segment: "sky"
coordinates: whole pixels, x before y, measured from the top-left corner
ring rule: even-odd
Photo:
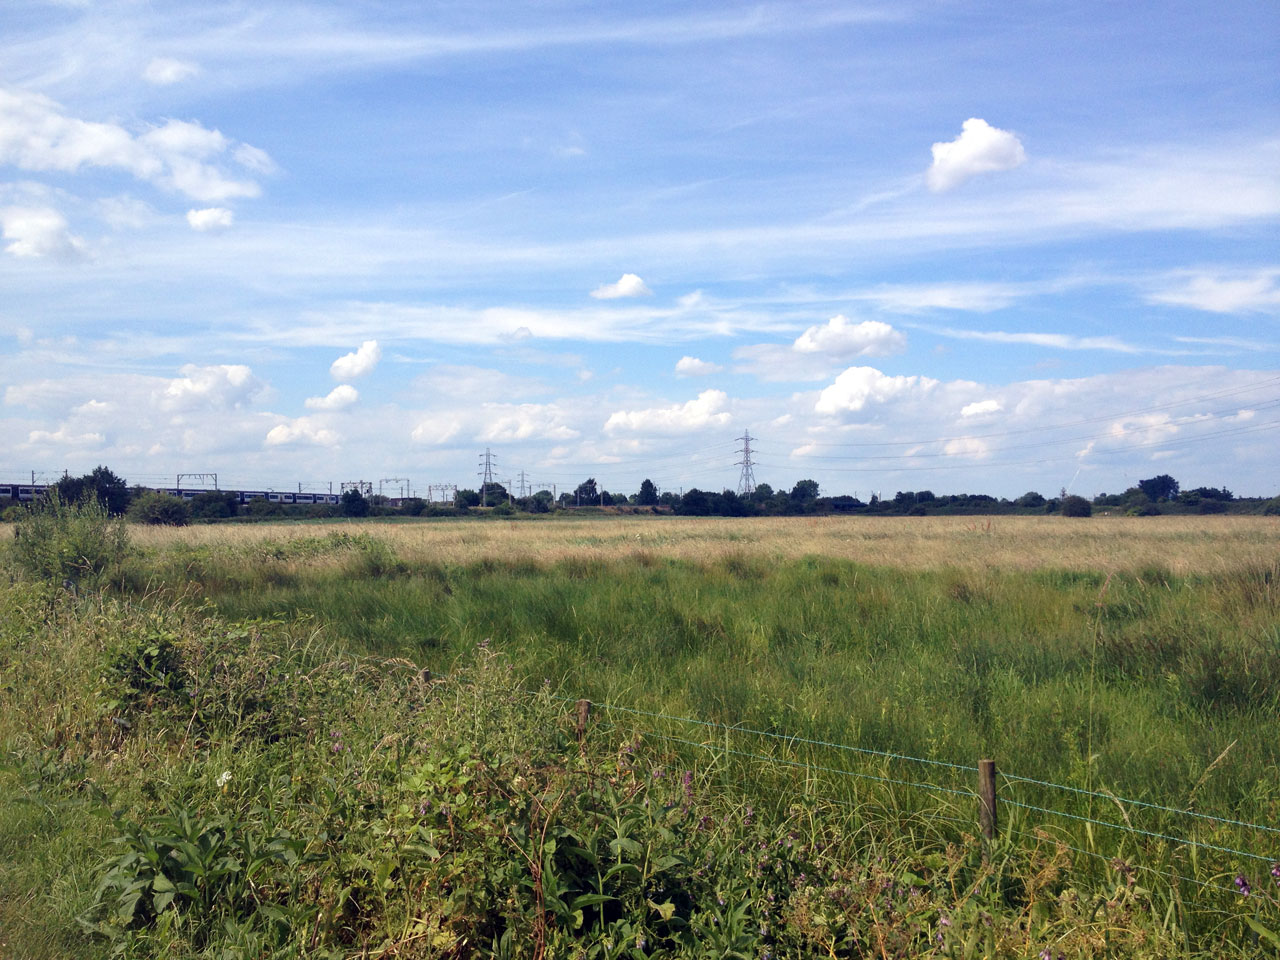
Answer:
[[[646,476],[664,490],[738,488],[746,435],[757,481],[784,489],[811,477],[829,494],[1118,492],[1158,473],[1251,497],[1280,494],[1280,6],[1270,2],[1132,4],[1021,2],[519,2],[7,0],[0,24],[0,482],[83,473],[102,463],[133,482],[167,486],[180,473],[217,473],[223,488],[320,489],[362,479],[387,492],[475,486],[486,449],[499,481],[564,490],[591,476],[609,491],[633,493]]]

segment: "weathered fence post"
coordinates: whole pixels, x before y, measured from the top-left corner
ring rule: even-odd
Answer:
[[[980,827],[984,840],[984,853],[996,836],[998,831],[995,760],[981,759],[978,766],[979,780],[978,786]]]
[[[591,704],[589,700],[581,699],[576,702],[576,722],[575,727],[577,738],[580,742],[584,739],[587,725],[590,715]]]

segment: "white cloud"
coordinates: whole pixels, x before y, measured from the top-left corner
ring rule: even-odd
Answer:
[[[411,438],[416,443],[437,446],[443,445],[458,435],[462,428],[461,422],[457,419],[438,416],[433,416],[420,422],[412,429]]]
[[[943,452],[948,456],[954,456],[975,459],[984,459],[990,455],[990,445],[986,440],[972,437],[954,438],[946,442],[943,447]]]
[[[29,432],[27,443],[35,445],[46,444],[50,445],[78,447],[83,446],[101,446],[105,441],[104,435],[98,432],[90,432],[77,434],[72,432],[70,427],[63,425],[55,431],[34,430]]]
[[[483,414],[482,427],[476,439],[483,442],[505,443],[535,439],[546,440],[571,440],[580,436],[580,432],[564,423],[565,413],[557,404],[484,404],[482,410]]]
[[[686,355],[681,358],[675,365],[675,371],[678,376],[685,377],[693,377],[710,375],[723,371],[723,366]]]
[[[825,325],[816,325],[809,328],[794,341],[793,350],[802,353],[819,353],[838,359],[845,359],[859,356],[884,356],[902,351],[906,345],[906,338],[887,323],[871,320],[853,324],[843,315],[833,316]]]
[[[1001,405],[998,400],[990,399],[976,401],[963,406],[960,412],[961,417],[966,418],[997,412],[1001,410]]]
[[[208,408],[237,408],[247,404],[261,395],[267,386],[252,374],[251,369],[244,365],[224,365],[200,366],[188,364],[180,368],[181,377],[170,380],[156,395],[162,410],[182,410]]]
[[[1026,159],[1025,149],[1014,133],[993,127],[981,118],[970,118],[963,123],[961,133],[954,141],[934,143],[932,147],[933,162],[926,176],[928,187],[936,192],[949,190],[978,174],[1009,170],[1021,165]]]
[[[901,313],[915,313],[938,308],[974,312],[989,312],[1007,307],[1019,297],[1042,291],[1001,283],[942,283],[911,285],[884,285],[852,295],[853,299],[873,302],[884,310]]]
[[[631,273],[626,273],[615,283],[602,285],[590,293],[591,297],[598,299],[607,299],[630,298],[652,295],[652,292],[638,275]]]
[[[857,357],[885,356],[901,352],[906,346],[906,337],[889,324],[874,320],[851,323],[844,315],[836,315],[826,323],[809,327],[789,345],[777,344],[761,344],[742,347],[734,350],[734,358],[739,361],[736,372],[749,373],[770,381],[811,380],[824,379],[840,366]]]
[[[143,78],[149,83],[159,86],[166,86],[176,84],[188,79],[198,73],[199,69],[195,64],[170,58],[155,58],[149,62],[143,72]]]
[[[358,391],[353,387],[347,384],[341,384],[334,388],[330,393],[323,397],[311,397],[306,399],[304,404],[307,409],[326,411],[332,411],[344,409],[356,403],[359,397]]]
[[[117,123],[87,121],[67,116],[56,102],[38,94],[10,89],[0,89],[0,161],[28,171],[54,171],[74,173],[86,167],[116,168],[162,188],[177,191],[199,201],[214,203],[237,197],[258,197],[261,188],[255,181],[235,179],[210,161],[227,152],[232,142],[221,133],[192,122],[171,119],[135,135]]]
[[[1100,350],[1131,354],[1162,351],[1143,349],[1111,336],[1093,337],[1080,337],[1073,335],[1055,333],[987,331],[947,327],[937,327],[921,324],[916,327],[947,338],[986,341],[1000,343],[1025,344],[1065,350]]]
[[[221,207],[212,207],[201,209],[192,209],[187,212],[186,218],[192,229],[201,232],[217,231],[231,227],[234,221],[234,215],[231,210]]]
[[[301,417],[278,424],[267,433],[264,443],[267,447],[302,445],[333,447],[341,440],[336,432],[324,426],[313,417]]]
[[[1214,274],[1206,272],[1180,276],[1177,283],[1147,296],[1148,301],[1189,307],[1210,312],[1225,313],[1274,312],[1280,308],[1280,269],[1270,268],[1256,271],[1233,271]]]
[[[52,208],[8,207],[0,209],[0,231],[7,242],[4,250],[15,257],[28,258],[74,259],[84,252],[84,241],[70,233],[68,223],[61,213]]]
[[[839,375],[831,385],[822,390],[814,407],[815,411],[822,414],[832,414],[861,411],[868,403],[880,404],[908,393],[928,393],[938,385],[939,381],[921,376],[888,376],[873,367],[851,367]]]
[[[710,426],[727,426],[731,420],[731,415],[724,411],[729,397],[721,390],[708,390],[702,392],[693,400],[673,406],[632,411],[619,411],[612,414],[605,423],[604,430],[608,434],[624,431],[664,434],[674,434],[690,432]]]
[[[357,351],[346,354],[334,361],[330,368],[330,372],[334,379],[342,381],[351,380],[370,373],[377,365],[381,357],[381,350],[376,340],[365,340]]]

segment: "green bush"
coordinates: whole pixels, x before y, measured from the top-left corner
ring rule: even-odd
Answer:
[[[1061,500],[1060,511],[1062,516],[1069,517],[1090,517],[1092,513],[1092,504],[1086,499],[1080,496],[1070,495]]]
[[[184,499],[159,491],[147,491],[135,499],[128,509],[126,517],[133,522],[154,525],[184,526],[188,524],[191,518],[191,507]]]
[[[76,582],[94,579],[121,562],[127,550],[128,543],[126,527],[122,520],[111,515],[105,505],[92,496],[76,502],[65,502],[54,489],[18,517],[12,549],[16,562],[28,573],[43,580]]]

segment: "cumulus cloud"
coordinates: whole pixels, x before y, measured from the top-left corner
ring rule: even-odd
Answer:
[[[180,368],[181,377],[170,380],[158,393],[158,400],[161,407],[168,410],[181,410],[205,408],[236,408],[251,402],[264,392],[265,384],[253,375],[250,368],[244,365],[222,365],[202,366],[188,364]]]
[[[304,404],[307,409],[329,411],[345,409],[358,401],[359,395],[355,388],[347,384],[340,384],[324,397],[311,397],[306,399]]]
[[[590,293],[591,297],[598,299],[613,299],[638,297],[652,295],[652,292],[638,275],[631,273],[626,273],[615,283],[602,285]]]
[[[724,410],[728,402],[728,396],[721,390],[706,390],[688,402],[671,406],[632,411],[619,411],[612,414],[605,423],[605,432],[611,434],[625,431],[664,434],[676,434],[690,432],[710,426],[724,426],[730,423],[731,415]]]
[[[844,315],[836,315],[824,324],[811,326],[790,344],[761,344],[738,348],[733,354],[739,362],[736,371],[754,374],[764,380],[776,381],[824,379],[840,366],[855,358],[886,356],[901,352],[906,346],[906,337],[889,324],[874,320],[852,323]]]
[[[534,439],[551,440],[568,440],[578,438],[581,433],[564,422],[564,412],[557,404],[484,404],[483,409],[483,426],[476,438],[481,441],[498,443],[521,441]]]
[[[205,232],[222,230],[231,227],[234,221],[234,215],[231,210],[221,207],[211,207],[202,209],[192,209],[187,212],[186,218],[191,228],[199,232]]]
[[[686,355],[681,358],[675,365],[675,371],[678,376],[685,377],[693,377],[710,375],[723,371],[723,366]]]
[[[155,58],[149,62],[143,72],[143,78],[149,83],[159,86],[166,86],[176,84],[188,79],[198,73],[199,69],[195,64],[170,58]]]
[[[411,433],[411,438],[416,443],[439,446],[447,443],[459,434],[462,428],[461,422],[455,418],[434,416],[417,423]]]
[[[987,414],[997,412],[1002,409],[999,400],[989,399],[969,403],[962,408],[960,414],[964,418],[968,418]]]
[[[888,376],[873,367],[850,367],[839,375],[831,385],[821,391],[814,408],[816,412],[823,414],[834,414],[860,411],[869,403],[880,404],[908,393],[929,392],[937,386],[939,381],[921,376]]]
[[[299,445],[330,447],[336,446],[340,439],[336,432],[324,426],[314,418],[302,417],[292,420],[288,420],[273,427],[265,437],[265,445],[269,447]]]
[[[80,238],[71,234],[66,220],[57,210],[47,207],[0,207],[0,231],[7,242],[4,250],[15,257],[30,258],[74,259],[84,252],[84,243]]]
[[[237,179],[212,162],[232,149],[232,142],[220,132],[189,121],[171,120],[135,133],[116,123],[88,121],[66,115],[57,103],[40,94],[0,88],[0,161],[28,171],[76,172],[88,166],[124,170],[136,178],[210,204],[238,197],[258,197],[262,188],[253,180]],[[256,171],[259,167],[244,162],[238,149],[232,154],[235,162]]]
[[[853,324],[843,314],[832,317],[825,325],[816,325],[809,328],[794,341],[793,350],[802,353],[821,353],[835,358],[844,359],[859,356],[882,356],[898,352],[906,348],[906,338],[887,323],[871,320]]]
[[[946,191],[979,174],[1013,169],[1025,162],[1026,154],[1022,144],[1014,133],[993,127],[981,118],[970,118],[963,123],[961,134],[951,142],[937,142],[932,145],[933,162],[926,175],[928,187],[935,192]]]
[[[1167,288],[1149,294],[1147,298],[1150,302],[1164,303],[1218,313],[1273,312],[1280,308],[1280,269],[1272,268],[1256,271],[1236,271],[1216,274],[1204,273],[1183,276]]]
[[[346,354],[334,361],[330,368],[330,372],[334,379],[342,381],[354,379],[372,372],[381,358],[381,350],[376,340],[366,340],[356,351]]]

